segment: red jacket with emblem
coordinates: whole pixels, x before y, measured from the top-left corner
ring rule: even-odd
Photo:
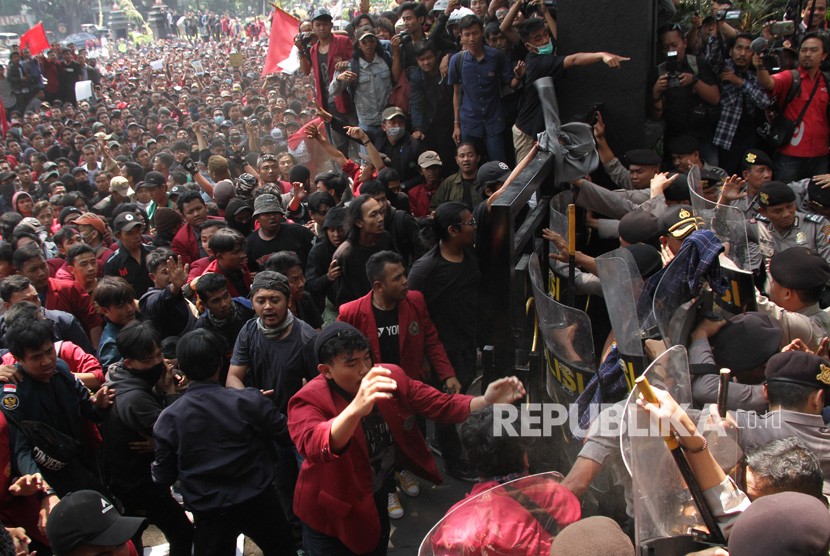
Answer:
[[[295,486],[294,511],[298,518],[312,528],[326,535],[337,538],[353,552],[366,553],[375,548],[380,539],[380,521],[372,492],[372,471],[363,427],[359,424],[342,454],[333,453],[330,446],[330,433],[333,421],[350,403],[334,392],[323,375],[318,375],[290,399],[288,409],[288,426],[291,437],[304,460]],[[397,464],[436,484],[440,484],[442,479],[415,419],[415,414],[422,414],[437,422],[461,423],[469,416],[472,396],[446,394],[408,377],[401,367],[393,365],[381,365],[392,371],[391,377],[397,382],[397,389],[392,399],[378,401],[376,406],[388,426],[395,445]]]
[[[409,290],[405,299],[398,303],[399,343],[400,365],[409,377],[419,380],[425,380],[423,368],[425,358],[432,366],[442,381],[454,377],[455,373],[440,340],[436,329],[430,318],[423,293],[413,290]],[[382,363],[377,325],[372,305],[372,291],[366,295],[341,306],[338,320],[352,325],[367,336],[375,363]]]

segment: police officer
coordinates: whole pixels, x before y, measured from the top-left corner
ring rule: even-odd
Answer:
[[[819,297],[830,277],[830,266],[825,259],[803,247],[793,247],[775,254],[769,262],[769,299],[756,291],[756,299],[757,311],[767,315],[781,326],[784,336],[781,344],[787,344],[797,338],[803,340],[809,348],[815,350],[822,339],[827,336],[830,329],[830,312],[820,309],[818,302]]]
[[[830,261],[830,223],[824,217],[814,214],[808,214],[797,211],[795,192],[783,182],[771,181],[762,185],[758,194],[759,212],[757,229],[761,253],[768,258],[791,247],[805,247],[819,253],[826,261]]]
[[[725,188],[721,190],[721,197],[718,202],[722,204],[730,203],[744,212],[747,219],[754,219],[758,214],[758,193],[762,185],[772,179],[773,171],[773,162],[765,152],[757,149],[751,149],[744,154],[742,176],[746,185],[744,191],[737,191],[731,192]]]

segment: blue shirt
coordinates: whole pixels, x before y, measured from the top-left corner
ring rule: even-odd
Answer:
[[[460,111],[460,121],[462,133],[476,137],[490,136],[503,132],[506,128],[504,107],[501,98],[502,85],[509,85],[514,74],[506,54],[500,50],[485,45],[483,59],[477,60],[467,50],[453,55],[449,65],[449,85],[461,84],[462,93]],[[462,56],[460,77],[458,73],[458,56]]]

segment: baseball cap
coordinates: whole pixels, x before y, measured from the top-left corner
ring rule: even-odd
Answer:
[[[147,520],[143,518],[122,516],[109,500],[99,493],[91,490],[80,490],[64,496],[51,512],[46,527],[46,531],[53,553],[57,556],[67,555],[82,545],[105,546],[120,546],[129,540]]]
[[[280,201],[275,195],[268,194],[264,194],[257,197],[254,202],[254,209],[253,216],[256,216],[260,214],[275,213],[285,214],[285,210]]]
[[[491,161],[482,165],[478,170],[476,178],[476,183],[481,186],[497,182],[503,182],[511,172],[510,168],[506,163],[498,161]]]
[[[183,185],[176,185],[170,190],[168,195],[171,197],[175,196],[179,196],[183,194],[188,191],[187,187]]]
[[[135,193],[129,184],[128,180],[122,176],[116,176],[111,179],[110,184],[110,190],[118,193],[123,196],[130,196]]]
[[[419,167],[424,168],[435,166],[442,166],[442,162],[437,152],[433,151],[424,151],[418,158],[418,163]]]
[[[145,175],[144,180],[145,186],[150,187],[159,187],[165,185],[166,181],[164,175],[159,172],[155,171],[151,171]]]
[[[74,224],[81,225],[87,225],[91,226],[97,230],[101,235],[105,234],[105,225],[101,218],[91,212],[87,212],[82,214],[79,218],[74,221]]]
[[[115,219],[113,225],[114,231],[116,234],[122,231],[128,231],[138,226],[143,226],[143,219],[135,214],[129,212],[125,212],[118,215]]]
[[[399,116],[405,118],[405,114],[402,109],[396,106],[391,107],[387,108],[383,111],[382,116],[382,120],[385,121]]]
[[[671,236],[676,239],[684,239],[697,229],[698,223],[692,212],[692,207],[688,205],[675,205],[666,208],[658,219],[658,227],[663,235]]]
[[[3,182],[14,177],[16,177],[17,173],[9,171],[5,171],[5,172],[0,173],[0,182]]]
[[[60,212],[58,217],[58,221],[61,226],[65,225],[70,215],[76,214],[81,215],[82,211],[76,207],[72,206],[62,208]]]
[[[363,40],[365,37],[369,36],[376,37],[374,30],[372,26],[366,25],[368,26],[363,26],[357,30],[356,35],[356,39],[359,41]]]
[[[81,172],[87,172],[87,169],[79,166],[78,167],[74,167],[71,171],[71,175],[74,176]]]
[[[331,14],[328,9],[324,8],[317,8],[312,14],[311,20],[313,21],[319,19],[327,19],[332,20],[333,18]]]

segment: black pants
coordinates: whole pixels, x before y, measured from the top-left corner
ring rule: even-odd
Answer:
[[[209,513],[194,513],[195,529],[195,554],[202,556],[233,556],[235,552],[235,542],[239,534],[243,534],[251,538],[263,552],[264,556],[294,556],[296,552],[293,546],[293,539],[273,485],[255,497],[244,502]]]
[[[149,523],[157,526],[165,536],[170,546],[170,556],[191,556],[194,537],[194,530],[182,507],[173,499],[168,489],[163,488],[151,482],[139,488],[124,492],[114,492],[123,505],[125,514],[129,516],[146,517]],[[141,528],[132,539],[139,554],[143,553],[143,546],[141,538],[144,528]]]
[[[455,424],[435,423],[435,439],[441,451],[442,457],[447,465],[451,467],[458,466],[462,457],[463,451]],[[466,392],[476,375],[476,362],[477,354],[476,349],[473,345],[468,348],[457,350],[447,350],[448,358],[454,369],[458,380],[462,386],[462,393]],[[437,388],[441,389],[443,385],[436,384]]]

